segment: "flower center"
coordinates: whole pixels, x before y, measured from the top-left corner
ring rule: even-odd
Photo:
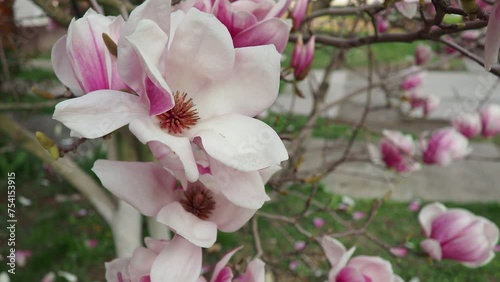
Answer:
[[[185,198],[182,200],[180,202],[184,209],[189,212],[201,219],[204,220],[208,219],[214,209],[216,204],[210,191],[204,187],[200,185],[190,185],[184,193]]]
[[[163,129],[167,129],[168,133],[173,134],[180,134],[183,130],[188,129],[196,124],[199,119],[198,113],[193,102],[191,98],[187,99],[187,93],[180,94],[177,90],[174,96],[175,106],[170,110],[157,116],[160,120],[160,127]]]

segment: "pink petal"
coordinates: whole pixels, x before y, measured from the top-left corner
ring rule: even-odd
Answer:
[[[309,1],[310,0],[297,0],[291,13],[291,15],[293,19],[293,28],[294,30],[298,30],[301,26],[302,20],[306,13]]]
[[[142,117],[144,118],[134,120],[130,123],[129,128],[132,133],[143,143],[145,144],[151,141],[157,141],[169,147],[171,151],[176,153],[184,167],[187,180],[193,182],[197,180],[199,176],[198,168],[194,158],[192,148],[188,138],[184,137],[179,137],[167,134],[166,132],[162,131],[158,124],[154,123],[150,117]]]
[[[214,5],[212,12],[227,28],[232,37],[233,37],[239,33],[243,30],[257,23],[257,19],[250,11],[238,10],[234,10],[231,3],[227,0],[215,0]],[[245,4],[250,3],[255,3],[250,1],[236,1],[233,5]]]
[[[128,271],[128,267],[130,263],[131,258],[117,258],[119,259],[114,259],[113,261],[105,263],[106,272],[105,274],[105,278],[107,282],[123,282],[129,280],[130,280],[129,272]]]
[[[256,211],[256,209],[249,209],[236,205],[231,202],[221,193],[214,195],[214,199],[217,203],[215,209],[210,216],[209,220],[217,224],[218,229],[224,232],[234,232],[238,230],[252,218]]]
[[[177,235],[171,241],[160,254],[154,263],[151,269],[151,281],[197,281],[201,273],[202,261],[202,249],[192,244],[183,238]]]
[[[487,71],[491,70],[492,65],[498,61],[498,57],[500,45],[500,2],[496,1],[494,5],[490,14],[485,39],[484,62],[485,68]]]
[[[239,282],[265,282],[265,263],[259,259],[254,259],[247,265],[247,269],[245,274],[239,277]]]
[[[53,46],[51,56],[54,72],[59,80],[72,91],[72,93],[78,96],[84,93],[80,86],[75,75],[67,53],[66,46],[67,42],[67,36],[62,36]]]
[[[101,137],[131,122],[132,120],[142,116],[148,116],[148,110],[143,107],[139,101],[139,97],[123,92],[112,90],[99,90],[85,95],[81,97],[71,99],[58,103],[55,108],[53,118],[59,121],[82,137],[89,138],[96,138]]]
[[[221,281],[225,281],[223,280],[217,280],[220,272],[221,272],[221,270],[225,268],[227,264],[234,254],[242,248],[243,247],[239,247],[225,254],[223,258],[216,264],[212,275],[212,280],[211,278],[210,282]],[[232,279],[232,274],[231,277]]]
[[[213,15],[201,12],[196,9],[190,9],[186,14],[183,20],[175,32],[175,36],[169,49],[166,64],[165,77],[169,86],[174,91],[184,92],[194,96],[203,87],[212,80],[222,80],[226,78],[231,70],[235,59],[233,46],[231,41],[231,37],[225,26],[214,17]]]
[[[256,116],[271,106],[275,101],[278,94],[280,70],[280,54],[271,46],[260,46],[251,48],[237,48],[234,67],[227,75],[225,79],[208,84],[199,92],[192,95],[201,118],[209,118],[218,115],[230,113],[237,113],[248,116]],[[253,103],[248,103],[250,98]],[[254,82],[259,80],[259,84]]]
[[[110,191],[115,195],[133,206],[143,214],[149,216],[155,216],[162,207],[178,199],[178,195],[175,193],[176,179],[159,165],[152,163],[130,162],[126,162],[103,160],[99,160],[94,163],[93,171],[100,179],[104,187]]]
[[[405,257],[407,255],[408,251],[406,248],[402,247],[391,247],[390,250],[391,253],[398,257]]]
[[[305,248],[306,244],[304,241],[297,241],[294,243],[294,247],[296,251],[299,251]]]
[[[190,242],[200,247],[209,248],[215,243],[217,236],[217,225],[214,223],[209,221],[205,221],[186,211],[179,202],[174,202],[162,208],[158,213],[156,217],[157,221],[166,225],[180,235]]]
[[[205,151],[213,158],[226,165],[241,171],[254,171],[272,166],[278,164],[282,161],[288,159],[288,155],[283,143],[273,129],[266,124],[258,120],[245,116],[233,114],[229,114],[211,118],[200,122],[188,132],[191,138],[200,137]]]
[[[329,273],[329,280],[331,281],[343,267],[345,267],[350,258],[354,252],[356,248],[352,247],[349,251],[346,251],[344,245],[337,240],[331,237],[327,236],[323,236],[321,239],[320,244],[326,256],[329,261],[332,268]]]
[[[131,281],[138,281],[143,276],[150,275],[151,268],[158,255],[158,254],[151,250],[143,247],[137,247],[134,251],[130,260],[130,263],[128,267],[129,272]]]
[[[276,50],[281,54],[284,50],[288,41],[290,26],[287,22],[281,19],[275,18],[270,18],[272,19],[265,20],[241,32],[233,38],[234,47],[245,47],[272,44],[276,47]]]
[[[141,20],[148,19],[158,24],[158,25],[168,36],[170,27],[170,19],[169,15],[171,14],[171,0],[149,0],[144,2],[138,6],[131,12],[126,24],[123,29],[122,36],[126,37],[132,34],[135,30]]]
[[[431,239],[427,239],[421,242],[421,247],[434,259],[438,261],[440,261],[442,258],[442,252],[441,247],[438,241]]]
[[[379,282],[392,281],[393,277],[393,272],[391,264],[387,261],[379,257],[369,256],[357,256],[350,260],[347,266],[356,269],[361,272],[364,276],[368,277],[373,282]]]
[[[432,221],[438,216],[447,210],[445,206],[438,202],[433,203],[429,204],[422,208],[418,216],[419,221],[422,228],[426,236],[429,237],[431,236],[432,226]]]
[[[324,220],[322,218],[316,217],[313,220],[313,226],[314,224],[315,228],[320,229],[322,228],[324,224]]]

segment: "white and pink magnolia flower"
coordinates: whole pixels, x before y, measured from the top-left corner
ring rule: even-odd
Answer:
[[[405,77],[401,85],[401,88],[405,91],[413,90],[414,89],[422,85],[424,77],[424,75],[422,72],[418,72],[409,75]]]
[[[433,203],[425,206],[419,213],[419,221],[427,239],[421,243],[422,248],[433,258],[439,261],[443,259],[448,259],[458,261],[469,267],[479,267],[484,265],[491,261],[495,255],[494,248],[498,241],[499,237],[499,229],[494,223],[487,219],[473,214],[467,210],[455,208],[453,209],[448,209],[440,203]]]
[[[500,133],[500,105],[495,104],[491,104],[482,108],[480,112],[481,117],[482,131],[482,135],[485,137],[492,137]]]
[[[107,282],[122,282],[126,281],[133,282],[169,282],[174,281],[197,282],[200,275],[202,267],[202,252],[201,248],[192,244],[180,236],[176,235],[171,241],[157,240],[150,238],[145,239],[146,247],[138,247],[130,258],[119,258],[105,264],[106,268],[106,272],[105,276]]]
[[[184,189],[178,186],[176,178],[160,165],[154,163],[136,162],[125,162],[102,160],[97,160],[94,165],[93,170],[102,182],[103,186],[119,198],[130,204],[145,215],[155,217],[157,221],[164,224],[187,240],[196,245],[207,248],[215,243],[218,229],[224,232],[234,232],[246,223],[254,214],[257,210],[243,208],[232,203],[221,193],[211,190],[200,182],[191,183]]]
[[[452,123],[455,129],[463,135],[469,139],[479,135],[482,130],[481,118],[479,114],[475,113],[471,113],[467,114],[463,114],[459,115],[452,119]]]
[[[185,13],[180,10],[170,14],[170,1],[148,0],[133,11],[124,27],[118,45],[118,68],[121,77],[137,95],[115,90],[97,90],[81,97],[61,102],[56,106],[54,117],[72,130],[75,135],[88,138],[98,138],[128,124],[133,134],[143,143],[157,141],[166,145],[178,156],[185,170],[187,179],[192,182],[198,180],[199,174],[190,143],[197,137],[209,156],[228,166],[244,171],[255,171],[275,165],[288,158],[284,145],[272,128],[252,117],[267,109],[276,99],[279,87],[280,67],[280,54],[270,45],[234,49],[228,29],[211,14],[203,13],[196,9],[190,9]],[[254,138],[265,139],[265,144]],[[257,143],[259,150],[255,149]]]
[[[500,47],[500,1],[497,0],[493,6],[490,14],[485,38],[484,61],[484,66],[487,71],[491,70],[492,65],[494,65],[498,60],[499,51]]]
[[[426,164],[436,164],[442,166],[447,166],[453,161],[462,159],[471,152],[467,138],[453,128],[443,128],[433,133],[429,139],[427,140],[422,139],[420,145],[423,153],[422,158]]]
[[[124,24],[122,17],[109,17],[99,14],[90,9],[83,17],[77,20],[73,20],[68,27],[68,33],[57,41],[53,46],[51,58],[55,73],[58,79],[76,95],[85,94],[97,90],[105,89],[122,90],[128,89],[127,85],[121,79],[118,74],[116,58],[110,53],[103,40],[103,33],[107,34],[111,39],[117,42],[120,36],[121,30]]]
[[[417,65],[421,65],[427,63],[432,57],[433,53],[431,47],[427,45],[423,44],[418,44],[415,51],[415,62]]]
[[[358,256],[351,259],[351,257],[355,251],[355,247],[353,247],[347,251],[343,244],[337,240],[328,236],[323,236],[320,243],[329,262],[332,267],[327,278],[329,282],[403,282],[402,278],[397,275],[393,272],[391,264],[387,261],[379,257],[371,256]]]
[[[213,14],[226,26],[233,40],[234,47],[240,47],[255,46],[273,44],[281,54],[284,50],[288,41],[291,24],[288,20],[280,19],[286,12],[290,4],[290,0],[281,0],[276,3],[272,0],[239,0],[235,1],[223,0],[189,0],[176,6],[176,9],[187,11],[190,7],[194,7],[204,12]]]
[[[422,109],[424,116],[426,116],[431,112],[438,108],[440,101],[439,97],[437,97],[433,95],[426,95],[421,93],[417,91],[414,91],[410,93],[411,94],[407,98],[409,101],[411,109],[413,110],[417,109],[422,108]]]
[[[294,68],[294,76],[296,80],[301,80],[305,79],[309,72],[310,71],[314,56],[315,42],[315,36],[310,37],[308,42],[304,45],[301,34],[299,35],[292,54],[291,63],[291,67]]]
[[[291,13],[291,16],[293,20],[293,29],[298,31],[302,23],[302,21],[306,14],[309,2],[309,0],[295,0],[293,9]]]
[[[369,151],[372,161],[377,164],[383,164],[388,168],[394,169],[398,172],[411,172],[420,169],[420,165],[413,160],[413,156],[415,155],[415,144],[411,135],[405,135],[397,131],[383,130],[383,136],[384,136],[380,142],[379,148],[374,148],[374,146],[369,146]]]

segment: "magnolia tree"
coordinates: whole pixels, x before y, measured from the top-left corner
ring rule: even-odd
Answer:
[[[370,110],[372,90],[378,88],[385,90],[388,106],[405,113],[420,110],[424,117],[436,109],[440,99],[421,91],[426,68],[435,63],[435,52],[426,44],[418,45],[412,65],[387,72],[380,71],[371,48],[367,49],[368,66],[367,85],[331,102],[326,100],[331,75],[343,62],[347,49],[384,42],[410,42],[421,40],[442,42],[447,48],[437,62],[462,54],[484,66],[487,71],[500,77],[500,68],[496,66],[500,44],[500,3],[466,0],[459,3],[436,0],[431,2],[406,0],[351,4],[341,7],[321,7],[319,2],[281,0],[276,3],[271,0],[187,0],[173,4],[168,0],[147,0],[137,7],[119,2],[101,3],[121,10],[122,16],[106,16],[98,2],[81,17],[70,22],[68,33],[53,46],[52,61],[57,78],[69,89],[66,100],[57,104],[53,117],[69,128],[76,141],[69,149],[56,145],[43,132],[36,133],[40,143],[56,158],[91,139],[126,136],[125,148],[137,140],[147,146],[155,160],[147,161],[116,156],[109,144],[109,159],[96,161],[92,169],[104,187],[118,199],[118,204],[86,178],[82,190],[112,227],[118,258],[106,263],[106,281],[266,281],[266,276],[286,255],[293,270],[301,259],[311,268],[311,273],[329,281],[365,281],[380,282],[403,281],[386,259],[355,252],[355,244],[349,244],[349,250],[335,238],[354,236],[366,238],[395,257],[404,257],[409,252],[424,259],[452,260],[469,267],[481,267],[492,260],[499,235],[499,228],[489,220],[463,209],[448,209],[440,203],[431,203],[421,209],[417,217],[423,231],[418,246],[392,246],[367,231],[384,199],[376,200],[361,227],[339,215],[349,204],[349,200],[335,207],[317,197],[321,180],[347,161],[359,161],[359,151],[353,156],[353,146]],[[471,151],[468,139],[481,135],[490,138],[500,133],[500,105],[481,103],[477,110],[450,116],[450,126],[422,135],[417,145],[411,135],[385,129],[378,144],[366,143],[362,159],[398,174],[415,173],[423,166],[446,166],[466,157]],[[366,93],[366,106],[349,139],[328,152],[341,152],[335,160],[327,161],[316,171],[304,171],[300,169],[315,123],[327,111],[349,98]],[[279,131],[260,120],[277,99],[280,83],[291,84],[297,96],[306,93],[297,82],[308,78],[315,50],[326,46],[335,46],[323,75],[310,89],[312,105],[305,125],[295,132]],[[250,225],[254,246],[238,247],[225,255],[210,270],[203,267],[203,252],[214,248],[219,232],[235,232]],[[294,244],[296,252],[288,253],[266,249],[260,240],[259,223],[291,226],[299,238],[284,232],[282,237]],[[248,258],[237,270],[227,266],[231,258],[239,250]],[[283,213],[258,211],[273,202],[287,207]],[[281,65],[284,50],[289,42],[294,45],[289,65]],[[141,217],[147,217],[150,237],[143,239]],[[445,19],[448,14],[461,15],[464,21],[449,24]],[[318,213],[336,221],[339,227],[326,226]],[[317,271],[328,260],[331,269],[327,275]],[[285,204],[291,197],[301,202],[299,207]],[[357,25],[363,25],[366,32],[357,32]],[[484,49],[484,59],[476,54]],[[419,210],[418,203],[413,203],[413,210]],[[294,189],[300,184],[306,189]]]

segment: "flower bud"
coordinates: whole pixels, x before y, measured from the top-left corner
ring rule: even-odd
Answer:
[[[482,108],[480,113],[481,117],[482,129],[482,135],[485,137],[492,137],[500,133],[500,105],[492,104],[486,106]]]
[[[296,80],[303,80],[308,74],[310,70],[313,60],[314,56],[315,38],[313,35],[304,47],[303,41],[301,36],[299,36],[292,54],[291,65],[294,69],[294,76]]]
[[[471,152],[467,138],[466,138],[453,128],[445,128],[437,131],[433,134],[428,141],[422,140],[421,143],[421,148],[423,152],[423,161],[428,164],[436,164],[442,166],[447,166],[453,161],[462,159]]]
[[[418,65],[422,65],[428,62],[432,57],[433,53],[431,48],[430,47],[430,46],[422,44],[420,44],[416,47],[415,54],[415,63]]]
[[[470,139],[480,134],[482,129],[481,120],[480,116],[477,114],[463,114],[453,118],[452,123],[455,129],[461,133],[461,134]]]

